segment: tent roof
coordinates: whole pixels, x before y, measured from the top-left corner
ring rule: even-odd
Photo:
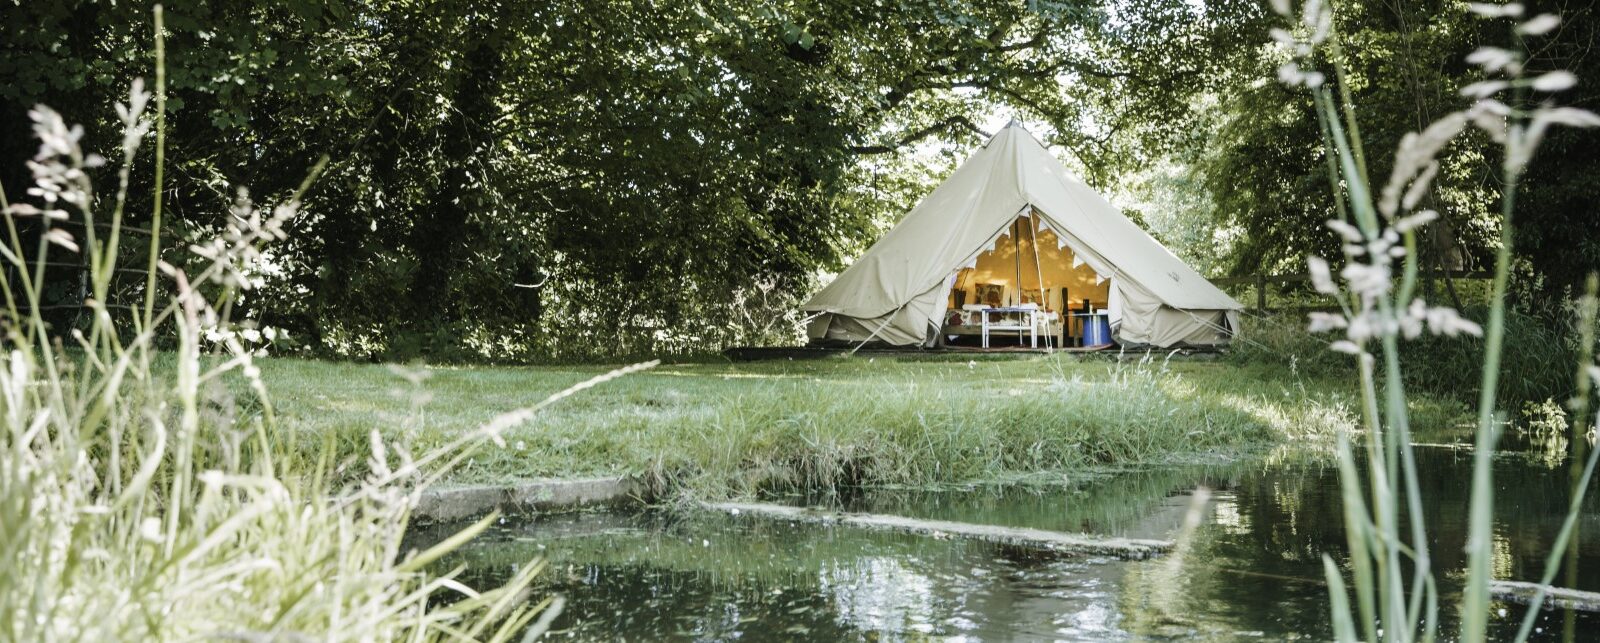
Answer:
[[[886,314],[942,282],[1030,206],[1042,213],[1045,222],[1069,239],[1074,248],[1104,261],[1090,261],[1093,268],[1140,286],[1170,308],[1197,310],[1235,310],[1243,307],[1187,265],[1087,185],[1071,175],[1047,149],[1014,120],[992,138],[843,273],[802,307],[807,310],[832,312],[866,319]]]

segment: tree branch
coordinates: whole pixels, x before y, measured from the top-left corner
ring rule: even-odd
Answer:
[[[953,116],[914,131],[889,144],[854,146],[846,149],[852,153],[866,155],[891,153],[907,145],[919,141],[939,132],[958,129],[962,129],[987,139],[991,134],[981,129],[968,118],[964,116]]]

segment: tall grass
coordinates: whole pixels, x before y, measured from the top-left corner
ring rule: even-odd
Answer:
[[[451,483],[499,483],[520,478],[613,475],[651,476],[691,495],[718,496],[855,484],[929,485],[1011,477],[1032,472],[1067,472],[1172,460],[1176,457],[1216,459],[1289,440],[1323,439],[1352,422],[1353,389],[1343,383],[1308,378],[1298,385],[1280,368],[1165,360],[1158,353],[1146,360],[1086,361],[1065,357],[988,361],[868,358],[671,365],[572,400],[503,434],[510,448],[480,451],[451,477]],[[311,450],[329,440],[351,475],[358,475],[369,426],[387,426],[386,435],[412,434],[415,444],[437,444],[482,423],[499,408],[515,405],[528,388],[559,388],[597,372],[594,368],[528,367],[439,368],[430,372],[429,425],[415,432],[397,420],[388,370],[382,366],[289,359],[262,360],[263,375],[277,394],[282,415]],[[337,385],[340,395],[328,400],[327,387]]]
[[[1520,175],[1549,126],[1600,126],[1600,119],[1588,112],[1529,100],[1530,91],[1550,95],[1575,85],[1573,74],[1557,71],[1534,77],[1524,75],[1524,40],[1553,30],[1561,20],[1549,14],[1524,20],[1522,5],[1470,4],[1469,9],[1488,19],[1510,18],[1515,50],[1484,46],[1466,59],[1491,78],[1461,90],[1474,104],[1402,139],[1387,183],[1376,189],[1370,179],[1355,107],[1349,93],[1332,6],[1311,0],[1294,13],[1288,0],[1272,0],[1273,10],[1295,21],[1292,29],[1274,29],[1272,35],[1294,58],[1279,70],[1280,80],[1310,89],[1330,155],[1329,180],[1340,217],[1327,224],[1344,239],[1345,265],[1336,284],[1324,259],[1308,259],[1317,291],[1338,298],[1343,314],[1312,314],[1312,330],[1344,332],[1333,348],[1355,356],[1363,394],[1367,460],[1364,472],[1355,465],[1348,436],[1339,436],[1339,454],[1354,601],[1353,611],[1342,569],[1325,557],[1335,635],[1339,640],[1433,641],[1437,636],[1439,592],[1432,569],[1412,448],[1405,381],[1402,376],[1400,340],[1424,333],[1484,335],[1467,544],[1468,564],[1462,600],[1461,641],[1486,639],[1489,599],[1492,509],[1494,501],[1491,461],[1505,415],[1498,407],[1507,322],[1506,291],[1514,248],[1513,219]],[[1500,238],[1486,327],[1464,320],[1452,309],[1430,307],[1417,297],[1416,230],[1438,216],[1432,211],[1415,209],[1429,190],[1439,166],[1434,157],[1470,124],[1504,145]],[[1553,579],[1595,461],[1591,457],[1575,490],[1572,508],[1549,560],[1544,580]],[[1535,600],[1517,639],[1527,638],[1540,600]],[[1334,77],[1301,66],[1329,63]]]
[[[1577,382],[1570,366],[1580,358],[1582,344],[1577,311],[1539,314],[1509,308],[1505,314],[1504,344],[1514,348],[1503,357],[1499,396],[1505,408],[1512,409],[1573,397]],[[1304,316],[1274,313],[1246,318],[1238,340],[1230,349],[1229,360],[1238,364],[1264,364],[1289,369],[1312,378],[1349,379],[1356,375],[1356,367],[1346,355],[1328,350],[1331,339],[1307,331]],[[1465,335],[1453,337],[1423,335],[1400,345],[1401,363],[1427,363],[1430,367],[1405,369],[1402,374],[1407,390],[1475,405],[1481,383],[1483,338]],[[1487,318],[1487,307],[1478,306],[1461,311],[1464,317],[1479,319]]]
[[[223,235],[190,249],[203,259],[192,273],[160,262],[159,236],[153,238],[146,301],[119,324],[106,300],[124,221],[128,177],[141,143],[154,127],[158,176],[163,160],[160,114],[146,113],[152,96],[138,81],[117,112],[124,128],[117,192],[103,200],[89,177],[106,161],[81,149],[82,128],[68,126],[57,113],[42,105],[29,113],[41,148],[29,165],[35,180],[27,202],[11,202],[0,192],[6,230],[0,285],[5,311],[0,377],[0,640],[500,640],[537,637],[560,606],[527,598],[526,590],[540,566],[532,560],[504,587],[479,593],[424,568],[489,524],[482,522],[426,552],[405,552],[400,544],[416,494],[430,481],[539,409],[518,409],[423,453],[371,433],[368,475],[350,485],[335,485],[328,454],[303,454],[285,437],[251,352],[231,337],[214,346],[204,339],[208,330],[231,327],[227,302],[249,283],[238,276],[270,243],[285,238],[285,225],[299,210],[299,193],[271,208],[259,207],[240,194]],[[60,252],[85,258],[88,269],[90,326],[65,334],[40,316],[45,263]],[[248,410],[233,404],[224,377],[243,377],[256,403]],[[156,106],[163,105],[161,9],[155,8],[157,56]],[[68,218],[82,219],[84,239],[55,225]],[[150,218],[160,221],[159,180]],[[39,234],[24,234],[17,223],[31,219]],[[158,357],[152,346],[158,339],[174,348]]]

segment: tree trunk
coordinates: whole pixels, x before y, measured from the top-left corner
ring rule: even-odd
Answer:
[[[482,206],[484,195],[482,185],[487,164],[480,162],[480,129],[495,118],[496,77],[502,57],[490,44],[485,25],[474,25],[465,32],[478,38],[455,62],[459,65],[460,76],[452,96],[449,115],[438,129],[443,139],[440,149],[445,158],[445,168],[436,193],[416,214],[418,219],[413,229],[411,245],[416,254],[417,264],[410,290],[414,320],[438,323],[453,320],[458,309],[452,287],[452,278],[466,248],[471,208]]]

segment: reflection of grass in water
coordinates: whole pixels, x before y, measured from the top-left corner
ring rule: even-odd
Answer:
[[[1251,465],[1235,463],[1206,466],[1158,467],[1100,471],[1097,475],[1068,477],[1056,483],[1033,482],[1025,485],[975,486],[960,492],[916,490],[870,490],[860,498],[842,503],[850,511],[882,513],[961,522],[1109,535],[1138,535],[1144,537],[1168,537],[1164,532],[1178,528],[1177,521],[1151,512],[1169,496],[1197,485],[1224,485]]]
[[[997,558],[1016,569],[1053,574],[1052,582],[1107,577],[1116,625],[1137,636],[1234,636],[1236,632],[1262,630],[1269,639],[1326,630],[1325,590],[1318,565],[1322,552],[1338,553],[1343,546],[1336,472],[1323,455],[1312,453],[1230,465],[1099,474],[1072,482],[1083,493],[1069,496],[1040,485],[1031,490],[977,486],[947,493],[893,491],[875,498],[874,511],[981,522],[989,517],[1013,517],[1018,525],[1071,525],[1073,520],[1142,521],[1153,503],[1181,513],[1185,503],[1167,496],[1200,480],[1218,489],[1207,524],[1194,532],[1179,565],[1176,556],[1146,562],[1077,568],[1075,560],[986,544],[840,528],[832,529],[702,513],[541,518],[533,527],[500,532],[496,538],[525,533],[528,540],[476,546],[456,560],[483,570],[507,570],[539,551],[551,555],[553,564],[547,579],[562,591],[600,601],[627,599],[607,584],[634,572],[660,579],[659,592],[697,591],[711,604],[730,599],[704,595],[708,586],[743,601],[776,588],[848,602],[830,584],[850,579],[855,587],[878,588],[893,580],[930,579],[937,600],[988,600],[995,595],[1034,600],[1029,590],[996,581],[991,586],[966,575],[974,566],[993,569]],[[1513,577],[1533,573],[1563,508],[1562,480],[1520,461],[1507,458],[1496,471],[1496,480],[1524,502],[1503,504],[1496,516]],[[1458,525],[1467,495],[1462,481],[1471,457],[1448,449],[1418,449],[1430,511],[1429,523]],[[1462,568],[1460,527],[1455,531],[1436,530],[1439,569]],[[570,580],[567,574],[588,574],[598,567],[604,583],[590,586]],[[1586,560],[1600,560],[1593,538],[1585,541]],[[996,624],[1009,616],[993,613]]]
[[[1008,478],[1004,484],[973,484],[922,489],[883,488],[863,489],[858,497],[840,499],[818,494],[809,503],[827,506],[840,506],[849,510],[976,523],[1108,535],[1136,535],[1143,537],[1169,538],[1178,529],[1183,508],[1167,498],[1198,486],[1225,490],[1252,473],[1264,470],[1325,465],[1332,454],[1303,445],[1283,448],[1262,456],[1200,464],[1100,467],[1065,474],[1053,473]],[[1157,506],[1165,502],[1171,507],[1156,514]]]
[[[624,516],[609,514],[551,518],[495,535],[507,540],[482,542],[458,554],[447,565],[465,565],[488,583],[527,559],[535,551],[549,555],[552,568],[544,581],[557,585],[580,585],[567,591],[603,593],[591,600],[626,601],[617,588],[584,584],[581,579],[596,573],[615,584],[619,575],[648,575],[665,584],[689,575],[698,587],[709,586],[742,598],[773,588],[832,596],[836,609],[848,609],[865,595],[892,594],[916,585],[928,593],[917,600],[943,601],[941,605],[1017,600],[1028,603],[1027,590],[1013,587],[1003,574],[969,576],[976,567],[992,568],[997,562],[1015,569],[1040,569],[1050,561],[1076,567],[1073,557],[984,543],[854,529],[791,524],[763,519],[694,512]],[[849,508],[972,522],[1075,530],[1088,525],[1127,525],[1148,518],[1153,507],[1200,481],[1225,487],[1259,463],[1109,472],[1075,478],[1073,495],[1065,495],[1061,486],[998,487],[982,486],[959,492],[895,491],[873,493],[874,501]],[[1061,573],[1054,582],[1070,582],[1081,575],[1052,567]],[[1101,571],[1080,577],[1121,576],[1121,571]]]
[[[1330,501],[1331,470],[1321,456],[1277,463],[1268,475],[1249,475],[1247,466],[1224,493],[1220,493],[1206,506],[1200,508],[1206,523],[1180,536],[1173,556],[1129,565],[1118,600],[1124,628],[1135,635],[1164,637],[1189,636],[1232,638],[1243,632],[1263,631],[1268,638],[1288,638],[1325,629],[1325,592],[1315,564],[1322,550],[1339,539],[1338,507]]]
[[[625,566],[642,565],[699,572],[730,578],[804,575],[837,561],[876,556],[908,556],[935,559],[965,552],[1003,550],[1010,557],[1060,556],[995,545],[848,528],[832,528],[697,511],[638,514],[587,514],[547,517],[482,538],[455,559],[472,567],[503,568],[526,560],[529,549],[542,547],[553,562],[576,562]],[[1103,467],[1091,475],[1077,475],[1064,484],[977,485],[955,490],[866,490],[862,496],[839,505],[842,509],[973,523],[1114,535],[1144,522],[1176,530],[1183,506],[1175,516],[1152,513],[1172,495],[1199,485],[1227,489],[1262,466],[1281,467],[1316,462],[1319,455],[1297,452],[1269,463],[1259,459],[1220,465],[1115,470]],[[1170,537],[1171,533],[1148,533],[1153,537]],[[1295,494],[1294,488],[1281,488],[1282,493]]]
[[[1212,523],[1196,531],[1181,569],[1170,568],[1171,558],[1129,565],[1118,602],[1126,630],[1139,635],[1164,636],[1194,630],[1225,637],[1240,630],[1266,630],[1268,639],[1327,630],[1326,586],[1319,565],[1321,554],[1345,555],[1337,472],[1328,462],[1312,458],[1262,475],[1241,475],[1236,485],[1214,502]],[[1496,461],[1494,478],[1504,496],[1519,499],[1495,506],[1496,556],[1504,576],[1517,579],[1536,578],[1566,508],[1565,477],[1550,475],[1534,460],[1518,454]],[[1472,455],[1452,449],[1418,448],[1416,453],[1429,525],[1435,564],[1447,593],[1458,589],[1464,567],[1465,519]],[[1582,543],[1581,575],[1591,586],[1600,579],[1600,538],[1589,536]],[[1494,636],[1509,638],[1521,613],[1511,608],[1509,617],[1491,619]],[[1592,494],[1585,504],[1586,514],[1600,515],[1600,502]],[[1444,619],[1451,628],[1458,614],[1447,614]]]
[[[551,556],[542,591],[568,594],[573,620],[596,619],[607,624],[581,625],[620,635],[613,627],[647,638],[659,634],[654,623],[666,617],[703,621],[716,613],[731,612],[768,622],[770,635],[792,625],[814,630],[843,627],[896,636],[953,634],[952,629],[1014,633],[1047,621],[1065,599],[1046,595],[1015,575],[1026,570],[1049,569],[1047,582],[1074,585],[1080,568],[1092,575],[1112,559],[1083,559],[985,543],[855,529],[789,524],[762,519],[699,512],[691,515],[654,515],[635,518],[637,531],[623,534],[614,523],[598,522],[607,533],[549,540],[541,536],[562,527],[532,529]],[[538,545],[526,540],[485,543],[466,549],[445,564],[464,564],[488,585],[520,563]],[[462,578],[470,585],[481,580],[471,573]],[[970,617],[966,626],[952,623]]]
[[[555,570],[565,565],[592,565],[621,568],[640,567],[694,573],[719,586],[735,586],[751,583],[797,587],[815,587],[821,571],[878,559],[910,560],[930,564],[1000,548],[994,545],[856,529],[793,524],[760,518],[734,517],[708,512],[687,514],[652,514],[634,517],[616,517],[598,532],[553,539],[543,537],[541,527],[530,528],[528,537],[483,541],[464,549],[443,564],[448,566],[465,565],[476,573],[486,570],[508,570],[526,561],[531,551],[543,551]]]
[[[461,580],[470,586],[496,584],[530,556],[546,554],[550,565],[538,580],[537,592],[566,594],[570,608],[557,627],[571,629],[579,639],[650,640],[665,637],[719,640],[742,636],[771,637],[814,636],[825,640],[860,639],[859,623],[838,617],[838,588],[827,592],[823,586],[830,573],[863,568],[868,575],[883,571],[872,567],[874,561],[937,560],[948,553],[948,542],[883,541],[791,529],[778,525],[730,519],[714,514],[693,516],[600,514],[540,520],[537,541],[505,532],[490,536],[510,539],[480,543],[460,551],[441,566],[467,566]],[[903,624],[879,624],[891,631],[907,631]]]
[[[465,552],[474,565],[497,566],[496,557],[505,556],[506,565],[527,559],[526,548],[545,545],[552,559],[626,565],[641,564],[741,576],[750,572],[802,574],[834,561],[883,554],[939,557],[958,547],[996,548],[992,545],[854,529],[799,525],[759,518],[731,518],[709,512],[690,511],[628,516],[607,514],[539,519],[526,528],[527,540],[482,541]],[[1225,487],[1243,473],[1259,465],[1254,461],[1221,465],[1118,470],[1102,468],[1091,475],[1075,475],[1062,484],[976,485],[959,491],[901,490],[866,490],[856,499],[831,498],[846,510],[972,523],[1113,535],[1154,519],[1156,526],[1177,529],[1177,521],[1152,512],[1170,496],[1200,484]],[[810,504],[827,506],[829,498],[819,498]],[[1169,537],[1167,533],[1148,533],[1153,537]],[[1027,555],[1022,549],[1008,555]]]

